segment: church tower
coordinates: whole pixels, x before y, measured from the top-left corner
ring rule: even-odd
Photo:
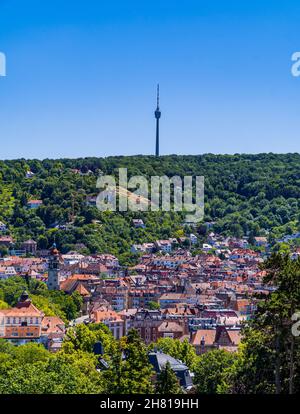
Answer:
[[[47,285],[49,290],[59,290],[59,278],[58,274],[59,270],[59,252],[56,247],[56,244],[54,243],[49,252],[48,263],[48,278]]]
[[[161,116],[161,112],[159,108],[159,83],[157,86],[157,107],[154,114],[155,114],[156,122],[156,149],[155,154],[158,158],[159,154],[159,120]]]

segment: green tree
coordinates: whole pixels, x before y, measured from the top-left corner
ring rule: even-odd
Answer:
[[[272,293],[260,299],[255,317],[247,323],[243,330],[243,342],[233,365],[228,369],[224,383],[223,391],[234,393],[288,393],[292,394],[298,390],[300,385],[300,345],[292,333],[293,320],[292,316],[300,309],[300,260],[292,260],[289,255],[283,255],[278,253],[272,255],[262,266],[266,273],[264,283],[275,289]]]
[[[182,341],[176,339],[168,338],[161,338],[155,343],[150,345],[149,348],[152,349],[156,348],[169,355],[175,358],[180,360],[184,363],[191,369],[197,358],[195,348],[191,345],[187,339],[185,339]]]
[[[183,393],[182,389],[179,384],[179,382],[174,371],[173,371],[169,362],[167,362],[165,367],[162,369],[161,373],[158,374],[156,384],[156,393],[159,394],[178,394]]]
[[[75,351],[81,351],[89,353],[92,353],[96,342],[100,341],[104,348],[107,355],[114,346],[114,339],[112,334],[106,326],[102,324],[93,324],[87,325],[83,324],[79,324],[74,327],[68,329],[63,345],[63,350],[67,353],[72,353]]]
[[[159,303],[158,303],[154,301],[149,301],[148,306],[150,310],[156,310],[160,309],[160,307]]]
[[[219,387],[222,383],[224,373],[228,367],[229,367],[234,363],[235,355],[224,350],[213,350],[203,354],[199,357],[194,365],[193,371],[195,375],[194,378],[194,384],[196,388],[197,393],[209,394],[213,394],[217,393]]]
[[[153,392],[152,378],[154,374],[152,367],[148,360],[147,348],[139,336],[136,330],[132,329],[129,332],[127,337],[122,338],[119,346],[111,361],[110,370],[105,373],[106,383],[108,388],[108,392],[112,393],[129,394],[148,394]],[[121,358],[124,354],[125,359]]]
[[[52,354],[39,345],[33,344],[28,344],[15,347],[0,343],[0,394],[80,394],[99,393],[103,392],[103,382],[102,375],[96,370],[97,360],[95,356],[81,351],[75,351],[71,354],[66,354],[60,351],[56,354]]]
[[[6,309],[9,308],[9,305],[4,301],[0,299],[0,310],[2,309]]]

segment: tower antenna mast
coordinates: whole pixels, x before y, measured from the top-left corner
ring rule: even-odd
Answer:
[[[157,107],[155,111],[156,125],[156,147],[155,154],[158,158],[159,154],[159,120],[161,116],[161,112],[159,108],[159,97],[160,99],[159,92],[159,83],[157,86]]]

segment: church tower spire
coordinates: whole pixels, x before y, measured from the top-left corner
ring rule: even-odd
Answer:
[[[156,149],[155,154],[158,158],[159,154],[159,120],[161,116],[161,112],[159,108],[159,83],[157,86],[157,107],[155,111],[156,125]]]

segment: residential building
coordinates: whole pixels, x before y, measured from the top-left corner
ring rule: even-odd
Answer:
[[[172,250],[172,242],[169,240],[157,240],[155,243],[156,246],[159,251],[167,252],[171,252]]]
[[[132,222],[135,228],[144,228],[146,227],[142,219],[133,219]]]
[[[157,375],[160,374],[165,367],[168,362],[178,379],[181,387],[188,390],[193,387],[192,377],[190,372],[188,368],[183,362],[172,357],[160,351],[155,351],[148,354],[149,360],[155,371]]]
[[[3,246],[8,248],[12,246],[14,242],[13,238],[10,236],[0,236],[0,246]]]
[[[6,232],[7,231],[7,227],[6,224],[4,224],[1,220],[0,222],[0,232]]]
[[[191,233],[189,237],[192,245],[197,244],[198,240],[197,236],[195,234]]]
[[[255,244],[256,246],[261,247],[266,247],[268,245],[268,241],[267,237],[256,237],[254,238]]]
[[[126,311],[121,312],[121,316],[124,322],[125,331],[127,335],[128,330],[132,328],[136,329],[139,333],[141,337],[146,344],[150,344],[152,342],[156,342],[159,337],[158,330],[159,325],[162,323],[162,315],[159,310],[155,310],[139,309],[134,311],[130,309]]]
[[[165,338],[180,339],[185,333],[185,329],[183,325],[178,322],[170,321],[164,321],[158,326],[157,330],[159,339],[160,338]]]
[[[204,329],[197,330],[192,336],[191,343],[195,348],[197,355],[202,354],[210,350],[217,349],[224,349],[231,352],[236,352],[241,339],[240,329],[232,329],[228,328],[223,325],[219,325],[214,328]]]
[[[181,293],[174,293],[170,292],[172,293],[166,293],[161,295],[158,300],[159,303],[161,308],[163,309],[164,308],[175,307],[186,300],[186,295]]]
[[[15,276],[18,274],[13,266],[1,266],[0,264],[0,279],[4,280],[9,278],[10,277]]]
[[[22,345],[31,342],[35,342],[40,343],[50,350],[58,350],[58,347],[51,348],[51,342],[54,338],[59,339],[61,345],[65,332],[65,323],[58,317],[45,317],[43,312],[42,312],[33,305],[26,291],[24,291],[15,307],[8,309],[4,309],[0,311],[0,338],[3,338],[16,345]]]
[[[123,335],[124,337],[124,327],[123,320],[118,313],[108,308],[102,308],[92,312],[91,319],[94,323],[102,323],[106,325],[111,331],[115,339],[120,339]]]
[[[21,244],[21,249],[22,249],[27,253],[35,255],[37,250],[37,242],[31,239],[29,240],[27,240]]]
[[[44,314],[34,306],[28,296],[27,292],[24,292],[21,296],[15,308],[1,310],[0,315],[0,337],[8,340],[13,343],[20,345],[29,342],[40,342],[42,321]]]
[[[29,200],[27,203],[27,207],[30,209],[35,209],[39,207],[43,204],[43,201],[41,200]]]
[[[33,178],[35,174],[31,171],[29,170],[30,171],[26,171],[26,178],[28,179]]]

